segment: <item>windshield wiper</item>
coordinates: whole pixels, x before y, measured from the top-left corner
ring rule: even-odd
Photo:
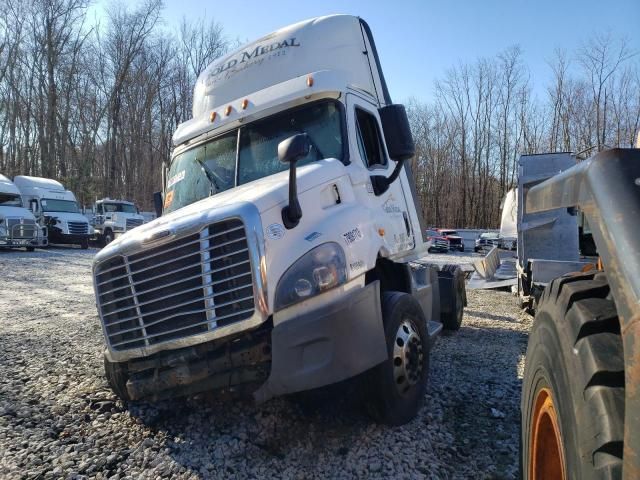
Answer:
[[[216,193],[221,190],[216,180],[216,174],[201,160],[196,158],[195,160],[199,163],[205,173],[206,176],[210,183],[213,187],[214,189],[215,190],[210,193]]]

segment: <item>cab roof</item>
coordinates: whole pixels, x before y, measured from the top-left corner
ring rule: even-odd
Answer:
[[[364,90],[381,99],[381,103],[386,103],[382,97],[388,95],[384,81],[376,77],[382,73],[379,69],[372,70],[371,65],[378,64],[377,55],[369,27],[358,17],[347,15],[331,15],[306,20],[280,29],[241,47],[209,65],[199,76],[194,90],[193,119],[206,114],[213,109],[231,101],[297,77],[325,70],[342,73],[348,85]],[[366,46],[365,36],[371,47],[369,52]]]
[[[20,195],[20,191],[18,189],[11,180],[7,177],[1,174],[0,175],[0,192],[6,193],[10,193]]]

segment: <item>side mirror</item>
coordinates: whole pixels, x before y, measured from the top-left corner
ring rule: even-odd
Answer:
[[[380,108],[379,113],[389,157],[396,162],[403,162],[413,157],[415,153],[415,147],[406,111],[404,106],[400,104],[392,104]]]
[[[155,192],[154,191],[153,196],[154,209],[157,217],[160,217],[162,214],[163,203],[162,196],[162,192]]]
[[[383,194],[399,175],[405,161],[413,157],[415,153],[415,147],[406,111],[404,106],[400,104],[393,104],[382,107],[378,110],[384,134],[387,150],[390,158],[398,163],[389,177],[379,176],[373,176],[371,179],[375,194],[379,195]]]
[[[294,163],[308,155],[310,150],[310,141],[307,133],[303,133],[294,135],[284,140],[278,144],[278,158],[283,163]]]
[[[284,225],[287,229],[291,229],[297,226],[302,215],[302,211],[297,196],[296,162],[308,155],[311,147],[311,143],[307,134],[303,133],[294,135],[280,142],[278,146],[278,157],[281,162],[289,164],[289,204],[282,211],[282,217]]]
[[[38,207],[38,205],[37,200],[33,199],[29,201],[29,210],[33,212],[33,213],[37,213]]]

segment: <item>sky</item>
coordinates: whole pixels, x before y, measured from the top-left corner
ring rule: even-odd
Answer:
[[[548,61],[552,59],[556,48],[561,48],[572,54],[596,31],[610,31],[616,36],[626,36],[634,50],[640,52],[640,0],[368,0],[343,1],[261,0],[166,0],[162,17],[167,27],[177,26],[183,17],[188,19],[212,18],[221,23],[229,37],[242,43],[254,40],[281,27],[309,18],[334,13],[347,13],[363,17],[371,27],[393,101],[401,102],[413,97],[425,102],[433,99],[435,80],[443,77],[447,69],[459,63],[473,63],[480,57],[493,57],[510,46],[518,44],[522,49],[524,62],[528,67],[534,95],[542,96],[551,77]],[[99,0],[93,7],[98,15],[109,0]]]

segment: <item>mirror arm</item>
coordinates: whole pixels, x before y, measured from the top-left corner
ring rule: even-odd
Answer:
[[[371,180],[375,196],[380,196],[386,192],[391,184],[397,179],[402,169],[405,160],[398,160],[395,169],[389,177],[385,177],[380,175],[371,176]]]
[[[283,207],[282,212],[282,218],[284,226],[288,229],[291,229],[297,226],[302,215],[302,211],[298,200],[297,191],[296,162],[297,161],[293,160],[289,162],[289,201],[287,206]]]

